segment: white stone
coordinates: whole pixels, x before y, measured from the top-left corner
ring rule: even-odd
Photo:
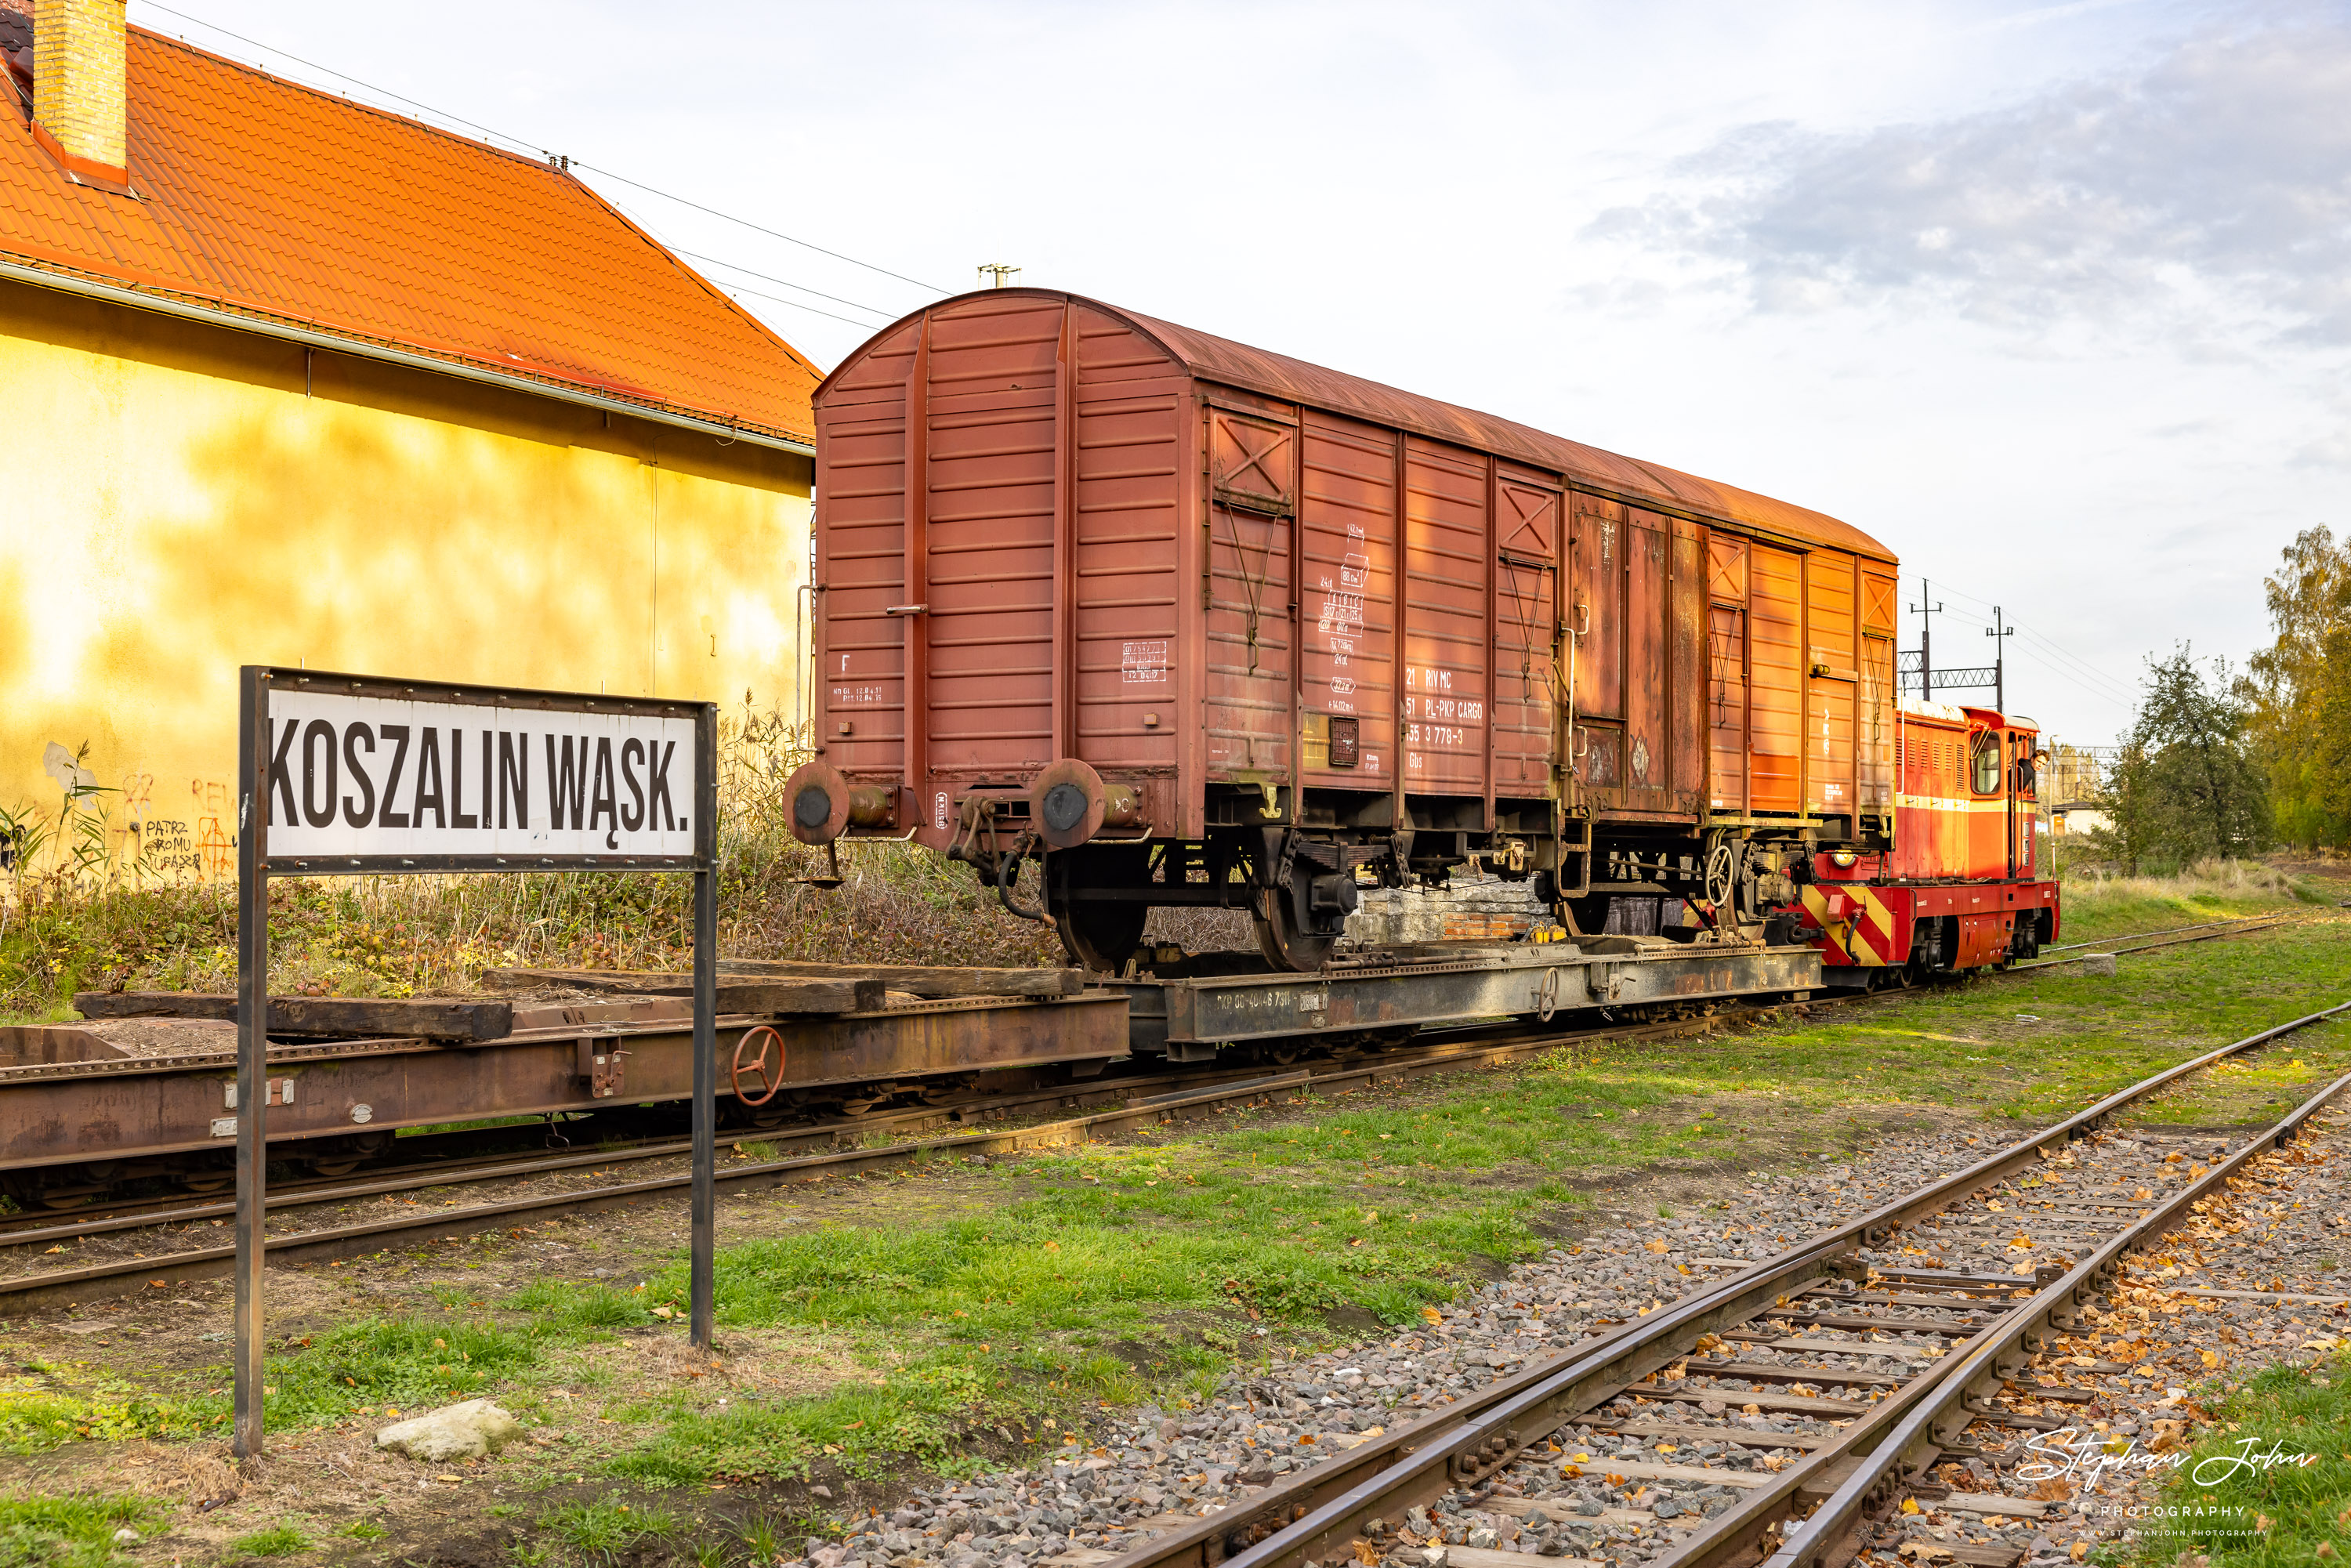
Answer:
[[[520,1423],[490,1400],[470,1400],[437,1409],[383,1428],[377,1435],[376,1447],[391,1448],[424,1462],[485,1456],[495,1452],[522,1432]]]

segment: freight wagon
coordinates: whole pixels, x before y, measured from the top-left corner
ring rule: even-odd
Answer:
[[[1115,970],[1137,949],[1152,906],[1247,905],[1275,967],[1320,967],[1365,882],[1439,881],[1464,865],[1531,879],[1576,934],[1785,939],[1809,919],[1797,890],[1833,852],[1880,868],[1896,841],[1895,555],[1864,532],[1823,514],[1066,293],[1011,287],[951,298],[882,330],[816,391],[817,756],[790,784],[795,832],[811,845],[852,836],[910,838],[973,865],[1017,911],[1052,919],[1077,958]],[[1040,863],[1041,909],[1018,893],[1020,866]]]

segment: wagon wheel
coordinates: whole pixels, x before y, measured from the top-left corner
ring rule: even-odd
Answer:
[[[1063,896],[1053,916],[1056,927],[1068,956],[1090,971],[1117,974],[1141,946],[1151,906],[1144,903],[1074,901]],[[1047,877],[1067,888],[1138,888],[1150,881],[1148,847],[1121,847],[1058,852]]]
[[[772,1100],[782,1084],[783,1046],[779,1034],[772,1026],[758,1025],[747,1030],[735,1049],[729,1082],[737,1100],[748,1106],[760,1106]],[[755,1096],[746,1092],[744,1085],[747,1073],[756,1073],[763,1091]],[[757,1037],[761,1037],[757,1053],[747,1060],[746,1051]],[[771,1047],[775,1060],[772,1068],[768,1060]]]
[[[1322,968],[1337,938],[1309,935],[1301,928],[1296,918],[1293,900],[1288,888],[1263,890],[1251,911],[1260,953],[1276,970],[1313,973]]]

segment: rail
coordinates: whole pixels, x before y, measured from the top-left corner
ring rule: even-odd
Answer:
[[[2119,1110],[2217,1062],[2351,1009],[2350,1001],[2285,1022],[2175,1065],[1894,1202],[1489,1386],[1444,1409],[1124,1553],[1110,1568],[1283,1568],[1356,1555],[1374,1520],[1395,1520],[1452,1490],[1493,1477],[1550,1433],[1670,1365],[1691,1359],[1702,1336],[1731,1331],[1757,1317],[1815,1316],[1790,1307],[1834,1274],[1859,1275],[1859,1249],[1882,1244],[1897,1229],[2042,1162],[2043,1151],[2083,1136]],[[2079,1293],[2097,1271],[2085,1264],[2049,1281],[1951,1275],[1940,1270],[1887,1270],[1886,1277],[1929,1289],[2036,1286],[2038,1294],[2009,1309],[1924,1376],[1900,1380],[1815,1370],[1806,1382],[1897,1384],[1873,1406],[1855,1406],[1853,1425],[1647,1566],[1651,1568],[1726,1568],[1732,1556],[1782,1526],[1801,1490],[1834,1476],[1840,1462],[1865,1450],[1884,1456],[1871,1481],[1861,1481],[1868,1459],[1835,1483],[1830,1503],[1788,1542],[1794,1556],[1772,1568],[1819,1568],[1824,1516],[1854,1517],[1900,1453],[1953,1406],[1929,1397],[1964,1365],[1971,1379],[1949,1385],[1966,1389],[1996,1345],[2019,1343],[2032,1315]],[[2100,1249],[2092,1261],[2108,1263],[2151,1227],[2188,1211],[2187,1198],[2171,1202]],[[2340,1084],[2296,1113],[2303,1118]],[[2192,1190],[2213,1190],[2208,1175]],[[1972,1298],[1949,1297],[1955,1309]]]

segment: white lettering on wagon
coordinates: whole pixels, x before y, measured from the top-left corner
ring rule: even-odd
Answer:
[[[1123,642],[1121,647],[1121,685],[1165,685],[1169,677],[1169,641],[1163,639]]]

